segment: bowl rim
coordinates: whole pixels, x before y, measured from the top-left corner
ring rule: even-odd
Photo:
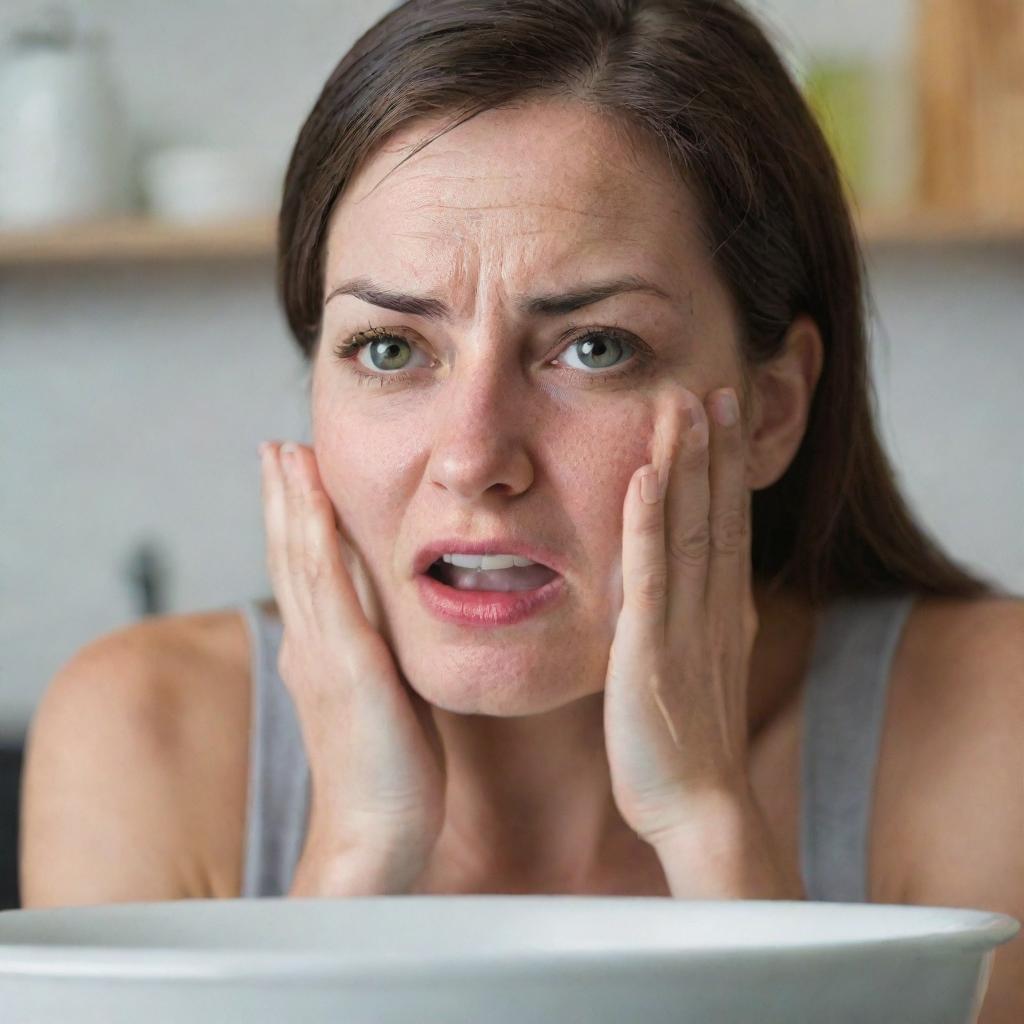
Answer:
[[[764,900],[676,900],[660,896],[642,897],[550,895],[399,895],[344,898],[287,897],[288,904],[315,903],[325,904],[415,901],[471,904],[489,901],[576,901],[585,902],[635,900],[690,906],[699,902],[701,913],[723,907],[733,914],[740,904],[756,904],[760,914],[766,904],[800,913],[811,904],[871,914],[872,909],[906,911],[908,916],[927,917],[939,911],[948,918],[946,926],[910,935],[788,942],[784,946],[768,941],[732,947],[723,944],[682,949],[501,951],[474,950],[471,956],[419,951],[362,956],[349,950],[337,952],[211,948],[198,950],[156,946],[140,949],[131,946],[4,943],[4,915],[128,916],[142,908],[158,908],[166,914],[188,913],[187,905],[201,905],[219,914],[221,904],[284,902],[284,897],[244,897],[228,900],[191,899],[0,910],[0,981],[16,978],[97,978],[126,981],[186,979],[203,983],[239,980],[307,983],[319,979],[369,983],[436,978],[448,980],[514,971],[520,976],[572,971],[614,973],[679,967],[681,961],[700,965],[728,956],[732,962],[762,962],[766,955],[781,966],[793,960],[805,967],[809,956],[821,961],[852,955],[861,957],[907,950],[944,955],[985,954],[1016,936],[1023,925],[1009,914],[972,908],[891,904]]]

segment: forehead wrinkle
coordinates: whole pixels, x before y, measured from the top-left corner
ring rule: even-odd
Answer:
[[[443,243],[458,240],[464,243],[466,239],[451,225],[437,231],[430,231],[425,229],[421,231],[404,230],[395,234],[394,238],[405,238],[418,241],[428,242],[432,244]],[[537,228],[533,229],[521,229],[516,232],[517,237],[530,238],[547,235],[551,233],[551,228]]]
[[[393,210],[398,206],[406,215],[434,211],[446,211],[517,212],[536,209],[546,212],[555,211],[592,219],[613,220],[629,214],[629,205],[612,201],[619,196],[612,197],[603,189],[583,189],[595,199],[585,206],[533,197],[528,192],[519,199],[514,198],[491,202],[457,202],[458,196],[446,196],[444,200],[438,200],[436,190],[423,190],[423,201],[416,201],[419,196],[415,192],[409,202],[401,203],[401,197],[389,194],[385,201],[386,208]]]
[[[643,220],[623,215],[619,212],[603,213],[596,209],[580,209],[549,204],[529,204],[533,208],[572,214],[592,225],[602,225],[598,231],[584,231],[581,224],[576,230],[580,232],[571,244],[578,253],[581,246],[590,249],[604,245],[614,246],[615,253],[621,253],[623,247],[634,245],[643,251],[649,249],[650,230]],[[407,217],[401,217],[401,228],[390,237],[424,241],[432,243],[454,241],[467,245],[469,237],[477,238],[482,236],[469,229],[484,220],[483,216],[461,221],[445,215],[445,211],[469,212],[473,211],[521,213],[524,206],[506,206],[466,207],[432,203],[411,208],[407,214],[420,214],[435,226],[412,227]],[[500,233],[500,241],[506,245],[509,240],[537,239],[552,235],[565,236],[568,230],[567,223],[550,224],[550,217],[535,226],[536,218],[523,217],[515,224],[508,217],[493,221],[490,227],[484,222],[482,238],[486,239],[488,233]],[[614,236],[609,235],[605,227],[610,224],[616,225]],[[378,239],[383,235],[379,223],[374,231]]]
[[[435,195],[442,185],[453,185],[461,187],[486,181],[511,181],[520,180],[520,176],[508,175],[443,175],[431,173],[401,176],[389,180],[388,184],[379,190],[378,195],[386,201],[396,192],[410,191],[414,194]],[[357,201],[361,202],[370,198],[372,193],[367,193]]]
[[[601,176],[584,178],[573,188],[563,188],[549,199],[539,197],[529,188],[523,190],[522,198],[503,198],[496,201],[461,201],[458,191],[438,198],[438,181],[471,182],[485,180],[522,180],[522,176],[443,176],[422,173],[390,179],[386,188],[381,190],[382,199],[389,213],[399,210],[405,215],[432,214],[446,221],[452,213],[474,216],[489,214],[524,214],[537,210],[543,216],[559,214],[606,224],[635,222],[636,216],[622,190]],[[408,197],[402,195],[402,187],[411,185]],[[582,195],[585,205],[573,202]],[[543,229],[523,233],[541,234]],[[370,215],[368,210],[358,211]],[[446,230],[452,229],[446,222]]]
[[[354,202],[360,203],[376,194],[386,198],[396,191],[409,190],[427,195],[435,194],[440,185],[453,184],[460,186],[485,181],[511,181],[521,179],[520,175],[488,174],[447,174],[421,170],[404,173],[390,174],[381,179]]]
[[[517,212],[527,209],[535,208],[545,211],[555,211],[572,214],[582,217],[605,220],[613,220],[617,218],[617,213],[603,214],[594,209],[583,209],[550,203],[539,202],[525,203],[519,203],[476,205],[464,205],[435,203],[413,208],[410,212],[418,212],[425,209],[492,212],[490,211],[512,211]]]
[[[594,200],[586,208],[532,197],[530,188],[524,188],[522,198],[490,203],[457,202],[458,194],[444,196],[446,201],[437,201],[438,186],[445,183],[454,183],[460,186],[488,182],[523,181],[523,175],[484,174],[474,175],[448,175],[424,172],[393,177],[379,192],[385,203],[392,204],[401,199],[395,192],[411,191],[413,201],[403,207],[409,212],[418,212],[426,209],[498,211],[537,208],[605,219],[611,219],[629,209],[628,201],[624,203],[619,181],[609,180],[607,173],[599,167],[594,167],[593,174],[581,175],[572,188],[563,188],[562,193],[571,192],[592,196]],[[371,195],[367,193],[355,202],[361,203]],[[605,214],[598,211],[610,206],[611,213]],[[415,199],[421,196],[428,201],[416,203]]]
[[[624,228],[622,233],[611,239],[605,233],[574,238],[572,244],[552,253],[531,248],[535,263],[554,273],[559,270],[568,262],[577,262],[583,259],[600,259],[603,249],[617,257],[628,256],[632,248],[639,258],[649,254],[649,244],[642,238],[632,238]],[[454,256],[464,265],[469,257],[465,246],[478,247],[480,243],[476,237],[471,238],[450,224],[434,230],[426,228],[415,230],[407,226],[390,237],[428,244],[432,247],[431,255],[444,258],[446,249],[455,248]],[[517,239],[534,241],[550,237],[556,230],[549,226],[518,228],[515,233]]]

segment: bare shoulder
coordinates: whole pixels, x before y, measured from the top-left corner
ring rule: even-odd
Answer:
[[[58,840],[71,845],[68,809],[59,805],[79,775],[89,774],[89,789],[102,795],[75,826],[77,843],[88,841],[93,833],[112,848],[146,839],[144,854],[152,863],[138,866],[139,878],[123,882],[127,898],[160,898],[238,895],[230,888],[240,884],[248,741],[249,691],[248,639],[245,624],[237,611],[219,611],[151,617],[107,633],[84,645],[57,673],[32,719],[26,759],[26,815],[31,817],[26,835],[38,849],[40,879],[64,869],[43,852]],[[99,893],[116,885],[96,882]],[[66,776],[70,786],[53,782]]]
[[[251,671],[248,632],[240,610],[227,609],[157,618],[145,624],[150,633],[146,647],[161,660],[160,687],[175,716],[175,761],[180,767],[182,814],[189,822],[200,873],[204,881],[204,895],[219,898],[239,897],[242,885],[251,703]]]
[[[1006,816],[986,802],[991,794],[1003,798],[1016,791],[1024,761],[1024,601],[1013,597],[996,597],[964,601],[922,600],[909,619],[898,657],[904,664],[906,703],[912,714],[906,715],[907,728],[904,734],[910,749],[914,785],[905,811],[915,820],[925,845],[916,851],[915,865],[924,874],[934,854],[929,842],[938,834],[950,835],[957,825],[983,826],[986,817],[993,825]]]
[[[1024,801],[1021,797],[1021,780],[1024,776],[1024,599],[998,596],[972,600],[920,600],[908,621],[897,658],[900,681],[899,712],[901,749],[893,753],[903,767],[897,784],[903,795],[893,806],[900,812],[907,904],[992,910],[1024,920]],[[1024,1019],[1024,933],[998,950],[981,1024]]]
[[[927,598],[917,601],[906,625],[894,668],[905,678],[908,699],[913,702],[916,727],[913,738],[922,758],[949,752],[949,744],[972,746],[985,734],[991,743],[1002,729],[1014,734],[1024,726],[1024,600],[1014,597],[994,596],[968,600]]]

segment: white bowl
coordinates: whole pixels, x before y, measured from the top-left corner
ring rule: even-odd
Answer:
[[[257,151],[208,146],[173,146],[152,153],[143,161],[142,180],[147,209],[154,218],[171,222],[198,224],[248,217],[269,216],[275,211],[279,201],[282,175],[268,154]]]
[[[475,895],[297,899],[192,900],[0,911],[0,1014],[4,1022],[188,1024],[346,1022],[390,1024],[537,1024],[541,1022],[743,1024],[968,1024],[975,1020],[990,974],[994,948],[1015,936],[1021,925],[1010,916],[974,910],[865,904],[769,901],[686,901],[660,897],[610,897]]]

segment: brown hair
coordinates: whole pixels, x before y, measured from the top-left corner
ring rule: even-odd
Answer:
[[[362,161],[393,133],[419,118],[451,117],[442,129],[420,143],[405,160],[449,129],[488,109],[546,98],[583,102],[657,147],[696,196],[711,257],[739,312],[742,352],[748,368],[778,355],[787,328],[800,312],[812,317],[821,331],[826,355],[802,443],[782,478],[752,496],[753,575],[767,584],[792,588],[816,604],[838,595],[911,591],[966,598],[993,588],[951,561],[915,520],[900,492],[876,432],[868,371],[863,261],[836,165],[809,107],[758,23],[733,0],[409,0],[387,13],[358,40],[331,73],[298,136],[287,170],[278,231],[278,290],[287,321],[308,362],[314,359],[319,339],[324,284],[324,241],[332,207]]]

